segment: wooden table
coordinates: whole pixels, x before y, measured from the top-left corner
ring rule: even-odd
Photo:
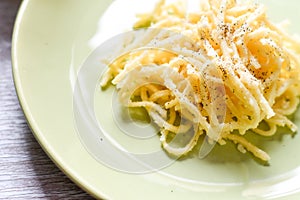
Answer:
[[[36,141],[27,125],[26,121],[18,101],[15,90],[12,76],[11,57],[11,42],[12,32],[15,16],[21,1],[19,0],[0,0],[0,199],[78,199],[93,199],[89,195],[80,189],[63,174],[47,156]]]

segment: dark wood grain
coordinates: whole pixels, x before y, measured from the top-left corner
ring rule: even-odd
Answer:
[[[0,199],[94,199],[79,188],[64,175],[47,156],[43,151],[33,136],[27,124],[17,98],[12,78],[11,59],[11,41],[13,25],[16,13],[21,1],[19,0],[0,0]]]

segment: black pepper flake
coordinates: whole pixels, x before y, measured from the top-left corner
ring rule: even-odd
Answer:
[[[238,118],[235,116],[234,117],[233,115],[232,120],[236,122],[238,121]]]

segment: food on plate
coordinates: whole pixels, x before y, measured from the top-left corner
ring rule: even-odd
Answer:
[[[154,12],[138,15],[138,20],[133,26],[133,30],[145,29],[142,39],[132,43],[131,48],[135,45],[141,47],[127,52],[116,59],[111,63],[102,78],[101,85],[105,86],[110,82],[117,87],[121,102],[127,107],[142,107],[146,109],[149,115],[160,129],[162,147],[171,155],[179,156],[184,155],[191,151],[196,145],[200,136],[205,135],[209,143],[223,145],[230,141],[236,144],[238,150],[244,153],[249,151],[256,157],[264,161],[270,161],[270,156],[259,147],[247,140],[244,136],[250,132],[267,137],[274,135],[278,126],[287,127],[293,132],[297,132],[297,127],[289,117],[295,112],[299,103],[300,89],[300,43],[296,36],[291,36],[282,28],[282,24],[275,24],[269,20],[264,5],[247,1],[225,0],[201,0],[199,6],[199,11],[189,12],[183,1],[175,3],[167,3],[163,0],[156,5]],[[180,135],[178,141],[184,142],[182,146],[172,142]]]

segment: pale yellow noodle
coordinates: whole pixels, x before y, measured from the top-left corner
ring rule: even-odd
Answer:
[[[134,25],[134,29],[149,27],[142,38],[136,39],[129,47],[133,49],[139,45],[152,46],[167,49],[168,51],[143,49],[143,51],[131,52],[113,61],[103,77],[100,86],[104,86],[110,81],[117,86],[126,88],[133,79],[126,79],[131,70],[140,70],[144,65],[155,74],[157,66],[165,66],[177,72],[189,82],[190,88],[180,82],[174,82],[177,88],[172,88],[173,80],[167,75],[157,74],[157,76],[164,76],[164,82],[159,84],[148,83],[140,86],[134,95],[140,96],[140,101],[132,101],[126,106],[133,107],[145,107],[154,121],[161,129],[161,140],[163,148],[169,153],[178,156],[184,155],[193,149],[201,134],[206,134],[210,140],[225,146],[227,140],[237,144],[237,149],[244,153],[248,151],[263,161],[267,161],[271,158],[267,153],[247,140],[244,136],[249,131],[267,137],[274,135],[278,126],[285,126],[295,132],[298,127],[287,117],[295,112],[299,104],[300,88],[300,41],[292,37],[281,28],[272,23],[267,16],[265,6],[248,2],[241,2],[233,0],[202,0],[200,11],[193,13],[187,13],[183,2],[168,5],[165,1],[159,1],[153,12],[140,15],[138,22]],[[177,134],[194,129],[194,135],[184,147],[176,148],[166,141],[170,134]],[[226,93],[223,101],[225,105],[219,102],[222,98],[214,96],[222,93],[222,91]],[[210,132],[213,126],[220,133]],[[171,34],[167,31],[158,31],[162,29],[181,34]],[[178,126],[178,119],[185,123]],[[262,122],[266,123],[268,127],[261,127]],[[215,94],[211,91],[219,91]]]

